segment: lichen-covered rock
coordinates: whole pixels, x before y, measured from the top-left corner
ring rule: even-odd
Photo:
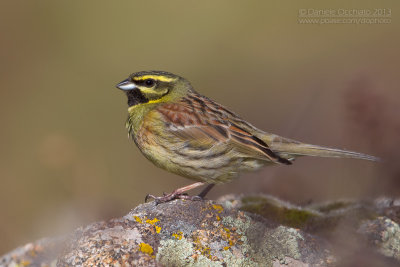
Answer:
[[[377,246],[379,250],[383,255],[394,258],[400,261],[400,227],[397,223],[390,219],[386,217],[379,217],[373,220],[367,220],[362,223],[358,231],[364,236],[371,245]]]
[[[341,259],[340,266],[344,265],[349,266],[359,265],[364,266],[376,266],[382,264],[385,266],[400,266],[400,200],[383,197],[373,200],[360,201],[350,200],[339,200],[322,203],[314,203],[300,207],[268,195],[261,195],[241,196],[227,195],[218,200],[229,204],[234,208],[247,211],[262,216],[268,220],[280,225],[285,225],[291,227],[297,227],[304,231],[325,239],[329,242],[337,240],[337,236],[342,234],[340,242],[345,242],[345,245],[341,244],[341,249],[349,250],[359,254],[361,253],[356,249],[361,249],[363,256],[356,259]],[[345,257],[352,257],[347,250]],[[336,258],[344,258],[343,255],[336,255]],[[365,239],[370,246],[365,246]],[[352,265],[347,263],[352,261]]]
[[[141,205],[122,218],[101,223],[97,223],[78,230],[58,262],[58,266],[89,265],[96,265],[104,263],[116,266],[193,266],[274,266],[291,262],[326,266],[334,261],[325,242],[320,239],[296,229],[284,226],[273,225],[261,217],[253,215],[209,201],[190,201],[176,200],[168,203],[157,205],[150,203]]]
[[[43,239],[16,249],[0,258],[0,266],[14,267],[19,266],[233,266],[326,266],[334,265],[345,266],[400,266],[400,201],[386,198],[359,202],[348,200],[311,204],[300,207],[267,195],[239,196],[227,195],[216,201],[190,201],[178,200],[158,205],[150,203],[140,205],[123,217],[104,222],[99,222],[80,228],[70,235],[59,238]]]
[[[62,245],[66,237],[59,237],[55,238],[44,238],[31,243],[29,243],[10,252],[0,258],[0,266],[14,267],[25,266],[46,266],[51,267],[56,266],[58,256],[62,248]]]
[[[353,227],[354,231],[366,220],[376,219],[379,216],[385,216],[400,224],[400,200],[394,200],[387,198],[381,198],[369,201],[339,200],[322,203],[313,203],[306,205],[300,207],[284,201],[272,196],[261,194],[259,195],[242,196],[228,195],[221,197],[218,201],[229,205],[233,208],[249,212],[250,213],[259,215],[274,223],[291,227],[298,228],[306,232],[319,235],[332,232],[344,221],[348,221],[348,225]]]

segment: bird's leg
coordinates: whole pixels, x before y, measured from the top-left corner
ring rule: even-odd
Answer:
[[[175,199],[197,200],[202,200],[205,195],[209,192],[214,185],[215,184],[210,184],[197,196],[188,196],[185,192],[193,189],[203,185],[206,184],[203,182],[199,182],[183,187],[179,188],[175,190],[171,193],[169,194],[165,194],[161,197],[157,197],[153,195],[148,194],[145,198],[145,202],[147,202],[147,200],[151,198],[155,200],[156,204],[164,203]]]
[[[189,196],[186,194],[185,193],[180,196],[179,198],[181,199],[185,199],[189,200],[198,201],[205,199],[204,198],[207,194],[214,186],[216,184],[208,184],[198,195],[194,196]]]
[[[216,185],[214,184],[209,184],[206,186],[207,187],[203,189],[197,197],[198,197],[202,199],[206,196],[209,191]]]

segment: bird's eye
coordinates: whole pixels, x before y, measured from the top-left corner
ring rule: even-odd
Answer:
[[[153,86],[155,83],[156,82],[152,79],[146,79],[145,81],[145,85],[151,87],[149,86]]]

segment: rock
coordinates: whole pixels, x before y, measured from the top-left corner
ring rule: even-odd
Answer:
[[[155,266],[159,264],[166,266],[271,266],[278,264],[288,264],[292,262],[317,265],[326,265],[334,261],[325,243],[321,240],[299,230],[281,225],[274,226],[262,217],[250,214],[210,201],[188,201],[176,200],[168,203],[157,205],[150,203],[141,205],[122,218],[100,223],[93,224],[78,231],[74,238],[59,259],[58,266],[85,265],[96,265],[102,263],[119,266]]]
[[[7,266],[13,267],[24,266],[56,266],[57,258],[60,253],[62,248],[62,244],[65,240],[66,237],[59,237],[55,238],[44,238],[31,243],[29,243],[10,252],[0,258],[0,267]]]
[[[363,234],[371,245],[378,247],[379,252],[388,257],[392,257],[400,261],[400,227],[397,223],[386,217],[379,217],[372,220],[367,220],[362,223],[358,229],[359,233]]]
[[[255,196],[226,196],[216,201],[190,201],[178,200],[158,205],[153,202],[140,205],[123,217],[104,222],[99,222],[80,228],[69,236],[58,238],[40,240],[15,250],[0,258],[0,266],[140,266],[332,266],[336,265],[351,266],[362,264],[362,266],[393,266],[399,265],[400,253],[399,201],[382,198],[374,201],[357,202],[349,200],[307,205],[302,208],[266,195]],[[350,250],[350,245],[357,247],[358,251]]]

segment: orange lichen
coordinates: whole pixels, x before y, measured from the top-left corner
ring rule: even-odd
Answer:
[[[136,216],[134,216],[134,218],[136,221],[137,222],[141,224],[143,223],[142,219],[140,217]]]
[[[111,257],[106,257],[108,258],[103,258],[102,260],[106,265],[107,263],[107,265],[112,263],[113,262],[113,258]]]
[[[156,225],[155,224],[160,220],[156,218],[155,218],[151,220],[150,219],[146,219],[146,223],[148,223],[155,226],[156,232],[156,233],[160,233],[161,231],[161,227],[160,227]]]
[[[202,255],[210,259],[212,259],[211,250],[211,248],[205,245],[208,244],[210,240],[210,236],[208,235],[212,234],[204,230],[198,230],[192,235],[194,247],[196,251],[197,251]]]
[[[152,246],[146,243],[140,243],[139,246],[140,251],[151,256],[153,256],[153,254],[154,250],[153,250]]]
[[[152,219],[154,220],[147,219],[146,222],[147,223],[152,224],[150,225],[154,225],[156,222],[160,221],[156,218]]]
[[[162,228],[159,226],[155,225],[158,221],[159,223],[159,219],[155,218],[151,220],[149,219],[148,219],[145,215],[143,219],[137,216],[134,216],[134,218],[138,223],[143,224],[145,222],[149,224],[154,226],[156,231],[156,233],[160,233]]]
[[[175,233],[172,234],[172,236],[179,240],[181,240],[183,236],[183,234],[180,230],[179,232]]]
[[[226,250],[235,245],[236,244],[240,244],[242,243],[241,239],[240,241],[241,235],[236,232],[236,228],[231,228],[231,229],[224,227],[220,230],[220,234],[223,240],[227,242],[228,242],[229,246],[226,246],[224,249]]]
[[[221,213],[223,211],[223,207],[222,206],[217,204],[213,204],[212,207],[216,210],[217,210],[218,213]]]

